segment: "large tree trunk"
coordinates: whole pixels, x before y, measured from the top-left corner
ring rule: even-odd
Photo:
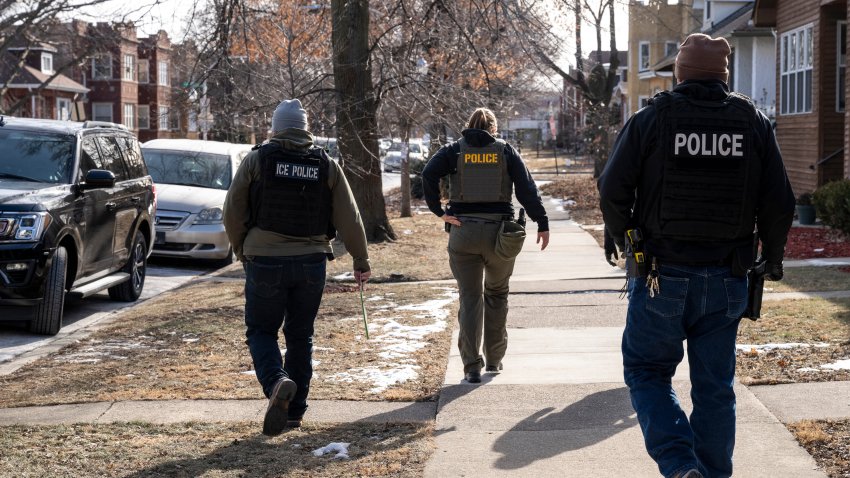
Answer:
[[[368,36],[370,19],[368,0],[331,0],[333,30],[332,34],[333,54],[333,68],[337,102],[336,106],[338,143],[345,171],[361,213],[367,238],[371,242],[379,242],[396,239],[388,220],[383,193],[380,163],[378,152],[376,111],[377,105],[370,69]]]

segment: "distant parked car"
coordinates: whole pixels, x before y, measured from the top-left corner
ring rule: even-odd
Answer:
[[[332,159],[339,160],[339,152],[337,144],[337,138],[322,137],[316,136],[314,139],[314,146],[323,148],[328,154]]]
[[[401,171],[402,153],[403,142],[393,142],[384,158],[384,172]],[[409,141],[409,153],[408,157],[409,165],[412,167],[418,163],[424,163],[427,159],[427,150],[419,141]]]
[[[221,142],[183,139],[154,139],[143,144],[142,149],[147,168],[157,186],[158,206],[155,223],[154,256],[191,258],[215,260],[222,266],[233,261],[233,253],[222,222],[223,205],[227,191],[240,163],[253,146]]]
[[[143,162],[137,138],[125,126],[103,122],[78,122],[0,117],[0,281],[0,320],[29,320],[29,331],[39,334],[56,335],[62,327],[65,297],[83,298],[107,289],[111,299],[130,302],[138,299],[144,287],[147,259],[150,253],[157,193]]]

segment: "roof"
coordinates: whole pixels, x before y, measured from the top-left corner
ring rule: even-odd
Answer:
[[[758,27],[776,27],[777,9],[778,0],[756,0],[753,12],[753,17],[754,25]]]
[[[47,119],[36,119],[11,117],[5,116],[3,119],[3,126],[0,126],[0,129],[6,128],[32,130],[36,130],[55,133],[72,135],[83,128],[84,123],[78,122],[53,120]]]
[[[214,141],[210,141],[190,139],[153,139],[142,144],[142,149],[148,149],[197,152],[202,153],[225,154],[229,155],[235,153],[249,150],[254,146],[249,144],[240,144]]]
[[[46,74],[33,67],[26,65],[19,69],[17,65],[18,59],[14,54],[8,53],[0,61],[0,84],[4,84],[11,79],[11,81],[7,86],[10,88],[36,88],[43,84],[52,75]],[[49,90],[70,92],[83,94],[89,92],[89,89],[66,76],[60,73],[48,83],[45,89]],[[12,77],[15,70],[18,73]]]

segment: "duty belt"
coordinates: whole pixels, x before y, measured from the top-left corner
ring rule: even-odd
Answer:
[[[512,221],[513,217],[509,215],[502,216],[502,219],[490,219],[473,216],[468,216],[458,215],[457,218],[463,223],[470,223],[493,224],[499,224],[503,221]]]

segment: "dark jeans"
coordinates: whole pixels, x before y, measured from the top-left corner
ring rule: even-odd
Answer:
[[[728,267],[697,267],[670,265],[660,267],[660,292],[653,297],[649,296],[644,279],[630,279],[627,321],[622,342],[625,381],[630,390],[631,400],[643,433],[647,450],[665,477],[696,467],[707,477],[729,477],[732,473],[732,456],[735,440],[735,395],[733,389],[737,329],[747,301],[747,278],[732,277]],[[683,340],[687,340],[693,410],[690,417],[686,416],[672,387],[671,380],[684,355]]]
[[[257,378],[263,388],[264,393],[268,398],[276,382],[286,376],[297,384],[297,392],[289,407],[289,417],[302,417],[307,407],[306,401],[312,374],[312,346],[315,321],[324,289],[326,272],[326,254],[319,253],[299,256],[257,256],[245,263],[246,279],[245,294],[246,298],[245,315],[247,343],[253,360]],[[281,357],[278,333],[283,326],[286,350],[285,357]]]

